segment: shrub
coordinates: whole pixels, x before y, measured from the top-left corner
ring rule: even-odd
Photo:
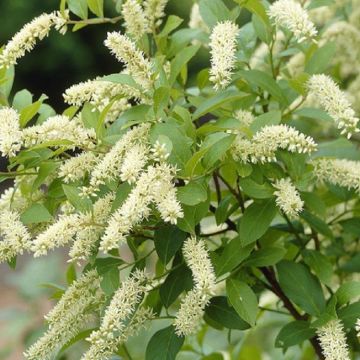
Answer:
[[[147,324],[162,318],[164,326],[151,337],[143,356],[147,359],[173,359],[182,351],[197,351],[190,340],[195,334],[201,344],[205,332],[211,327],[231,334],[231,330],[245,331],[260,324],[263,313],[272,312],[291,315],[277,336],[274,346],[285,349],[304,343],[312,346],[311,356],[327,359],[347,359],[359,352],[358,334],[360,307],[359,257],[360,215],[360,162],[358,126],[360,52],[359,1],[310,1],[278,0],[272,3],[258,0],[236,0],[227,6],[222,0],[201,0],[193,5],[188,25],[176,15],[165,16],[166,0],[137,0],[115,1],[118,17],[104,17],[102,0],[62,0],[59,11],[41,15],[25,26],[3,47],[0,57],[1,70],[0,151],[9,161],[8,171],[1,174],[1,180],[13,179],[13,186],[5,191],[0,200],[0,259],[15,268],[17,256],[29,251],[35,257],[44,256],[56,248],[69,246],[68,289],[56,289],[63,295],[47,316],[48,330],[24,353],[27,359],[51,359],[85,337],[89,344],[81,359],[107,359],[115,355],[131,358],[125,344]],[[121,24],[123,28],[109,32],[103,44],[119,62],[119,73],[104,75],[76,84],[64,91],[64,101],[69,107],[61,114],[56,114],[43,95],[34,102],[29,91],[23,90],[10,97],[15,64],[53,29],[67,36],[67,31],[104,23]],[[208,53],[211,61],[195,74],[187,70],[196,58],[199,64]],[[241,351],[229,341],[227,355],[234,359]],[[279,301],[264,306],[264,297],[272,292]],[[218,351],[205,359],[223,358]]]

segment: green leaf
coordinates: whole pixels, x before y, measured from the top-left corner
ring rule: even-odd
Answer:
[[[99,81],[107,81],[119,84],[127,85],[136,89],[137,89],[141,90],[141,86],[135,82],[135,81],[131,75],[125,74],[109,74],[111,75],[107,75],[100,78]]]
[[[231,19],[231,13],[221,0],[200,0],[199,5],[200,14],[202,18],[205,22],[210,28],[214,27],[217,23],[223,21]]]
[[[202,185],[194,182],[189,182],[188,184],[182,187],[177,188],[177,197],[179,201],[183,204],[188,205],[195,205],[206,200],[208,195],[207,192],[206,188]]]
[[[32,190],[33,191],[37,190],[38,188],[50,174],[54,173],[54,171],[58,168],[59,164],[51,161],[44,161],[40,166],[38,171],[38,175],[34,181],[33,183]]]
[[[160,330],[153,335],[148,344],[146,350],[145,360],[175,360],[177,355],[180,350],[182,346],[184,341],[184,337],[179,337],[176,335],[174,327],[172,325]]]
[[[91,211],[92,207],[92,205],[91,200],[85,197],[80,196],[80,190],[73,186],[64,184],[62,186],[65,194],[69,202],[79,211],[84,213],[87,212]]]
[[[173,84],[180,73],[182,69],[195,55],[198,51],[200,47],[200,45],[192,45],[181,50],[175,57],[171,62],[171,67],[169,79],[169,84],[171,85]]]
[[[179,229],[173,225],[160,225],[160,228],[155,231],[154,238],[154,242],[156,251],[160,259],[165,266],[180,248],[187,237],[187,234]]]
[[[222,275],[232,270],[242,263],[250,254],[254,247],[254,243],[243,247],[238,236],[229,242],[225,247],[220,257],[215,263],[215,267],[217,276]]]
[[[318,151],[312,156],[313,158],[324,157],[332,157],[342,159],[356,160],[360,160],[360,153],[357,148],[355,144],[345,138],[341,138],[336,140],[321,143],[318,147]]]
[[[328,42],[323,46],[315,51],[311,57],[308,61],[305,66],[305,72],[312,74],[317,74],[325,72],[330,64],[333,57],[336,51],[336,47],[335,43]]]
[[[317,278],[311,274],[307,267],[301,264],[289,261],[282,261],[277,266],[280,285],[285,294],[296,304],[305,311],[311,315],[318,316],[325,310],[326,304],[321,286]]]
[[[256,296],[252,289],[245,283],[235,279],[229,278],[226,282],[226,290],[231,304],[234,308],[240,317],[252,326],[255,325],[258,308],[258,301]]]
[[[342,284],[336,292],[336,296],[338,300],[338,305],[343,305],[349,302],[353,302],[355,300],[359,300],[360,294],[360,282],[358,281],[352,281]]]
[[[183,21],[184,20],[179,17],[174,15],[170,15],[167,19],[166,23],[162,30],[159,34],[158,36],[160,37],[164,37],[166,36],[178,27],[180,26]]]
[[[245,245],[252,243],[259,239],[266,232],[275,216],[277,212],[277,210],[274,199],[270,199],[264,202],[255,202],[248,207],[245,211],[241,219],[240,224],[240,229],[239,233],[241,241]]]
[[[328,114],[328,113],[321,109],[313,108],[307,108],[305,107],[295,111],[294,114],[298,115],[299,116],[316,120],[325,121],[332,121],[332,119]]]
[[[21,127],[25,127],[28,122],[37,114],[42,104],[42,100],[39,100],[34,103],[30,105],[23,108],[20,114],[20,125]]]
[[[279,262],[283,258],[286,253],[287,252],[285,248],[275,247],[267,247],[256,251],[251,254],[251,255],[247,260],[244,265],[247,266],[253,266],[260,267],[273,265]]]
[[[340,320],[341,319],[346,329],[350,329],[354,328],[356,322],[359,317],[360,311],[360,301],[359,301],[349,305],[338,310],[338,315]]]
[[[24,89],[15,94],[13,100],[12,107],[18,111],[19,112],[21,112],[22,109],[32,104],[33,95],[28,91],[29,90]]]
[[[89,8],[93,13],[99,17],[104,17],[103,6],[104,8],[103,0],[87,0],[87,3]]]
[[[101,276],[115,268],[116,269],[125,262],[121,259],[112,257],[107,257],[105,258],[97,258],[95,261],[95,266],[99,275],[101,275]]]
[[[245,330],[249,328],[249,326],[237,313],[234,308],[230,306],[226,297],[224,296],[219,296],[211,298],[211,299],[205,310],[205,314],[212,320],[220,325],[230,329]]]
[[[119,271],[117,267],[111,267],[109,271],[107,271],[101,275],[101,280],[100,284],[101,288],[104,292],[106,295],[111,296],[118,288],[120,283],[119,276]]]
[[[315,231],[324,235],[330,238],[334,238],[331,230],[327,224],[321,219],[315,215],[310,213],[306,210],[303,210],[300,215]]]
[[[25,225],[41,223],[42,222],[48,222],[54,219],[45,206],[39,203],[35,203],[28,208],[22,213],[20,218],[21,220]]]
[[[67,284],[70,285],[77,279],[76,269],[73,263],[69,265],[66,272],[66,276]]]
[[[203,165],[205,166],[205,170],[211,168],[219,159],[223,158],[228,150],[231,146],[235,139],[235,135],[229,135],[222,133],[214,133],[216,134],[211,134],[206,138],[209,140],[214,139],[210,141],[212,145],[206,146],[209,144],[206,142],[204,142],[204,146],[209,149],[204,156],[203,161]]]
[[[267,73],[262,71],[256,70],[241,70],[237,73],[243,78],[251,85],[255,85],[268,92],[277,100],[284,104],[289,103],[284,95],[282,90],[273,78]]]
[[[242,178],[238,181],[244,193],[249,196],[256,199],[266,199],[272,197],[273,197],[274,190],[271,185],[267,183],[259,184],[249,178]]]
[[[323,283],[330,286],[333,273],[333,268],[331,263],[327,257],[319,252],[314,250],[306,249],[302,251],[302,256],[305,262],[315,273]]]
[[[88,9],[87,0],[67,0],[70,11],[76,15],[83,19],[87,19],[88,15]]]
[[[190,233],[194,233],[195,227],[206,215],[208,213],[210,198],[203,202],[193,206],[185,205],[182,206],[184,214],[184,217],[179,219],[177,225],[182,231]]]
[[[191,270],[187,267],[183,265],[176,269],[171,272],[167,277],[164,282],[160,287],[160,296],[162,304],[167,308],[171,306],[183,291],[191,289],[193,283],[192,278],[192,274]]]
[[[315,336],[316,332],[315,329],[311,328],[309,323],[305,321],[293,321],[283,327],[280,331],[276,338],[275,343],[275,347],[280,347],[286,349],[289,347],[302,343],[302,342]]]
[[[275,110],[274,111],[270,111],[259,116],[255,118],[255,119],[251,125],[250,124],[250,129],[251,129],[253,133],[255,133],[265,126],[273,125],[277,125],[280,124],[281,120],[281,111]]]
[[[344,232],[352,234],[356,236],[360,237],[360,217],[355,217],[353,218],[344,220],[339,222],[342,227]]]
[[[210,113],[219,108],[225,104],[230,103],[237,101],[246,96],[246,94],[238,91],[230,90],[219,92],[214,96],[202,102],[193,115],[193,121],[204,115]]]
[[[270,26],[269,20],[264,6],[262,2],[259,0],[233,0],[236,2],[242,7],[246,8],[250,12],[259,16],[266,25]]]
[[[170,89],[166,87],[160,87],[155,90],[153,100],[154,100],[154,104],[153,105],[155,114],[159,114],[162,111],[167,107],[170,96]]]

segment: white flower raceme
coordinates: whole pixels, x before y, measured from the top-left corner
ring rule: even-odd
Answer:
[[[124,156],[122,164],[120,170],[120,178],[123,182],[127,182],[130,184],[135,183],[142,170],[145,166],[148,160],[149,148],[142,144],[136,144],[129,149],[128,149]]]
[[[323,326],[317,329],[317,333],[325,360],[350,360],[350,356],[348,351],[348,347],[346,341],[346,336],[341,321],[336,319],[337,320],[332,320]]]
[[[29,250],[31,236],[26,228],[20,220],[20,216],[18,212],[13,210],[5,209],[0,210],[0,234],[2,238],[0,241],[0,262],[8,261],[18,254],[22,254],[24,250]]]
[[[355,161],[343,159],[338,159],[322,158],[320,159],[316,159],[312,161],[314,168],[313,172],[316,177],[319,181],[325,181],[337,185],[345,187],[349,189],[353,188],[360,193],[360,161]]]
[[[150,166],[140,176],[128,197],[119,209],[111,217],[100,245],[100,249],[106,252],[114,248],[118,247],[118,244],[124,242],[127,236],[134,226],[138,224],[150,214],[150,204],[155,203],[163,220],[168,222],[175,223],[178,218],[183,216],[181,208],[176,198],[176,191],[172,182],[174,174],[173,168],[165,164],[161,164],[155,167]]]
[[[0,197],[0,212],[4,210],[11,210],[9,209],[15,210],[21,213],[26,207],[27,207],[28,203],[27,199],[22,196],[21,192],[18,187],[11,187],[4,190]]]
[[[191,9],[189,24],[189,28],[198,29],[200,29],[207,33],[209,32],[209,28],[205,22],[204,21],[200,13],[200,11],[198,3],[194,3]]]
[[[113,98],[117,96],[124,96],[124,98],[117,101],[133,98],[137,99],[141,97],[140,92],[136,89],[127,85],[112,83],[112,82],[99,79],[90,80],[73,85],[65,91],[63,97],[68,104],[80,107],[85,103],[88,102],[101,112],[108,106]]]
[[[96,309],[103,301],[104,297],[100,285],[100,280],[95,270],[92,270],[82,275],[82,277],[74,282],[66,291],[56,306],[45,317],[49,324],[49,328],[41,338],[24,353],[25,358],[29,360],[48,360],[53,359],[59,349],[76,335],[87,323],[91,318],[90,311]]]
[[[230,21],[225,21],[220,23],[219,23],[214,27],[210,36],[210,40],[209,47],[210,45],[211,58],[210,81],[212,81],[216,90],[225,88],[231,81],[231,75],[235,64],[236,56],[235,58],[236,46],[236,38],[239,32],[238,26],[234,23]]]
[[[205,307],[214,291],[216,278],[213,267],[210,260],[209,255],[202,240],[197,241],[195,237],[191,237],[184,242],[183,251],[184,257],[192,272],[195,286],[192,290],[188,292],[182,301],[174,323],[176,332],[179,336],[184,336],[193,334],[197,329],[203,315]]]
[[[57,31],[59,31],[59,33],[64,35],[67,31],[67,22],[70,20],[69,15],[70,13],[68,9],[63,10],[65,11],[57,11],[52,13],[52,18],[54,26]]]
[[[251,140],[246,139],[242,136],[238,135],[231,149],[232,154],[235,160],[245,162],[262,163],[276,161],[275,151],[282,149],[292,152],[305,153],[310,153],[316,150],[316,145],[313,139],[309,136],[307,136],[293,128],[282,124],[280,125],[274,125],[266,126],[256,133]]]
[[[87,340],[91,343],[90,347],[80,360],[104,360],[109,358],[116,350],[119,344],[124,340],[122,336],[127,327],[126,322],[130,320],[133,317],[136,310],[136,306],[141,300],[141,298],[145,290],[145,282],[147,278],[144,272],[139,271],[132,274],[129,278],[122,282],[121,286],[114,294],[109,305],[106,309],[99,330],[92,332]]]
[[[135,80],[139,84],[146,90],[149,90],[152,86],[153,82],[152,77],[153,73],[152,68],[152,64],[149,60],[145,58],[143,52],[137,49],[136,45],[129,37],[118,32],[109,32],[105,41],[105,45],[109,48],[112,54],[114,54],[117,59],[125,64],[128,72]]]
[[[349,86],[347,87],[346,94],[353,108],[356,112],[358,115],[360,112],[360,75],[357,75],[354,80],[350,82]]]
[[[4,66],[8,67],[8,66],[16,64],[18,59],[24,56],[26,52],[31,51],[36,44],[37,39],[41,40],[48,35],[53,24],[53,15],[44,13],[38,17],[34,18],[31,22],[25,25],[8,43],[3,50],[2,54],[0,56],[0,67]]]
[[[341,68],[340,68],[342,76],[346,76],[359,73],[360,69],[360,31],[354,26],[344,21],[340,21],[332,24],[326,29],[322,35],[322,43],[334,42],[336,46],[336,51],[333,58],[333,63],[340,64]]]
[[[233,115],[235,119],[239,121],[241,125],[248,127],[250,126],[255,119],[254,115],[249,111],[241,109],[235,111]]]
[[[296,218],[303,209],[304,202],[301,199],[298,191],[289,178],[283,178],[277,181],[272,185],[278,190],[273,193],[276,197],[276,203],[280,208],[283,212],[291,218]]]
[[[360,132],[357,127],[359,120],[355,115],[355,113],[345,95],[334,81],[327,75],[320,74],[318,75],[312,75],[308,82],[308,87],[310,95],[313,95],[317,97],[321,105],[335,121],[342,134],[346,134],[349,139],[354,132]]]
[[[105,225],[111,212],[112,207],[112,203],[115,198],[115,194],[111,192],[99,199],[94,204],[92,213],[81,214],[79,221],[78,230],[75,236],[75,239],[69,253],[70,259],[69,261],[78,261],[88,259],[94,250],[96,249],[97,241],[102,233]]]
[[[90,187],[83,190],[84,194],[92,194],[98,189],[100,185],[105,184],[106,181],[119,178],[126,152],[131,148],[137,144],[144,145],[148,142],[148,136],[150,128],[150,124],[142,124],[132,129],[125,133],[95,167],[91,173]]]
[[[148,24],[146,20],[145,14],[138,0],[127,0],[123,3],[122,10],[122,14],[124,18],[126,31],[133,39],[138,40],[148,31]]]
[[[357,332],[357,336],[360,337],[360,318],[358,318],[356,324],[355,329]]]
[[[273,20],[276,25],[281,26],[291,31],[299,42],[309,39],[313,38],[317,35],[317,31],[313,23],[310,21],[308,13],[304,10],[300,4],[293,0],[276,0],[269,8],[268,13],[269,17]]]
[[[64,182],[67,183],[82,179],[88,173],[89,173],[98,162],[99,158],[95,153],[91,152],[84,152],[67,160],[60,166],[59,171],[59,176],[64,178]]]
[[[144,0],[144,10],[146,18],[148,22],[149,29],[153,30],[157,26],[161,25],[162,20],[161,19],[165,16],[165,12],[164,11],[166,6],[168,2],[168,0]]]
[[[79,228],[79,214],[71,214],[69,215],[60,215],[59,219],[54,223],[48,227],[45,231],[38,235],[33,241],[31,249],[34,253],[34,257],[38,257],[47,254],[49,250],[56,249],[54,248],[63,246],[71,241],[75,235]]]
[[[20,128],[19,115],[17,111],[9,107],[5,107],[0,110],[0,119],[1,123],[0,138],[0,151],[3,156],[15,156],[20,149],[22,144],[22,132]]]
[[[62,146],[66,146],[73,149],[76,147],[93,147],[93,143],[96,136],[95,129],[86,129],[81,121],[77,116],[73,119],[63,115],[57,115],[48,118],[44,123],[26,128],[23,131],[24,145],[28,147],[48,142],[62,140],[71,142],[68,144],[61,144]]]
[[[100,250],[107,252],[113,248],[117,248],[119,244],[125,241],[127,236],[132,229],[150,214],[150,206],[154,201],[164,221],[175,223],[177,218],[183,216],[182,210],[176,198],[176,194],[172,182],[174,174],[174,169],[166,164],[161,164],[155,167],[150,166],[141,174],[129,195],[120,208],[111,217],[100,244]]]

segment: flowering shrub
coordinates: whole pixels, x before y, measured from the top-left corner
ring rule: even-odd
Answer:
[[[0,153],[9,160],[8,172],[1,173],[1,180],[13,179],[13,185],[2,194],[0,201],[0,260],[15,268],[17,257],[25,252],[41,257],[58,247],[69,247],[68,289],[57,288],[58,302],[46,317],[48,329],[23,355],[29,360],[52,359],[70,349],[74,343],[85,339],[88,345],[80,359],[95,360],[108,359],[116,355],[131,359],[125,343],[154,320],[163,319],[166,325],[152,336],[143,355],[144,359],[174,359],[184,351],[197,351],[190,339],[196,334],[199,342],[210,327],[230,333],[228,351],[215,353],[203,359],[235,359],[240,349],[231,342],[231,330],[243,333],[258,324],[266,311],[289,314],[287,323],[278,334],[274,346],[286,349],[306,343],[312,358],[346,360],[359,354],[360,294],[359,270],[360,200],[359,104],[360,100],[360,1],[235,0],[231,4],[218,0],[201,0],[193,5],[188,25],[176,15],[165,16],[166,0],[115,0],[118,17],[104,17],[103,0],[62,0],[58,11],[41,15],[25,26],[2,48],[0,58],[1,122]],[[119,73],[105,74],[64,89],[64,101],[68,106],[62,114],[56,114],[43,96],[34,101],[27,89],[11,95],[15,64],[53,29],[67,36],[67,31],[104,23],[115,24],[103,43],[119,62]],[[188,76],[189,62],[208,53],[211,62],[194,76]],[[265,299],[272,292],[279,300],[267,304]]]

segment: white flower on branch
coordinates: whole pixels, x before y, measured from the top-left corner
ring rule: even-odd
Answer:
[[[41,338],[24,353],[25,358],[29,360],[48,360],[53,359],[57,351],[70,340],[81,331],[91,318],[91,311],[99,307],[104,299],[104,295],[100,287],[100,280],[95,270],[86,273],[79,279],[74,282],[66,291],[56,306],[45,317],[49,324],[49,328]]]
[[[216,90],[225,88],[231,81],[232,71],[235,65],[236,39],[239,32],[238,26],[234,23],[230,21],[226,21],[219,23],[214,27],[210,36],[210,45],[211,58],[210,81],[212,81]]]
[[[349,139],[352,134],[360,131],[357,127],[359,120],[355,115],[354,111],[351,107],[351,105],[346,96],[340,89],[336,83],[328,76],[323,74],[312,75],[308,82],[309,94],[317,97],[320,104],[324,109],[335,121],[342,134],[346,134]]]
[[[124,18],[126,31],[135,40],[139,40],[144,34],[148,32],[148,23],[143,10],[138,0],[127,0],[123,3],[122,10],[122,14]]]
[[[283,212],[291,218],[296,218],[303,209],[304,202],[301,199],[299,193],[296,188],[291,182],[290,178],[283,178],[276,181],[273,185],[277,190],[273,193],[276,197],[276,203],[280,208]]]
[[[7,156],[11,157],[16,155],[17,152],[21,149],[22,141],[23,136],[20,127],[20,117],[17,111],[9,107],[5,107],[0,110],[0,119],[1,123],[0,136],[0,151],[3,157]]]
[[[323,326],[317,329],[317,333],[325,360],[350,360],[350,358],[346,341],[346,336],[341,321],[336,319],[337,320],[332,320]]]
[[[300,4],[293,0],[276,0],[269,8],[268,13],[269,17],[273,20],[276,25],[281,26],[291,31],[299,42],[301,42],[307,39],[312,39],[317,35],[317,31],[313,23],[310,21],[308,13],[304,10]]]

